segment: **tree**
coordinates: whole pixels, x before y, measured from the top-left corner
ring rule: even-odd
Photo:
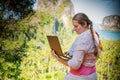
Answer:
[[[12,18],[22,18],[26,16],[28,14],[33,11],[33,7],[35,2],[37,1],[35,0],[0,0],[0,19],[3,18],[11,19]]]

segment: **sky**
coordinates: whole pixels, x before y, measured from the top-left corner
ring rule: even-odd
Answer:
[[[74,6],[75,13],[82,12],[86,14],[87,16],[88,14],[88,16],[93,22],[94,23],[102,23],[102,21],[105,16],[114,15],[120,15],[120,0],[71,0]]]

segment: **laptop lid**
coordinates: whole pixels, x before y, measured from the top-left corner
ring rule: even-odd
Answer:
[[[60,43],[57,36],[47,36],[48,41],[51,49],[55,50],[56,54],[59,56],[63,56],[63,53],[61,48]]]

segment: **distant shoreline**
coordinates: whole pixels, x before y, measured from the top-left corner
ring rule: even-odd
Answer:
[[[119,38],[120,34],[120,31],[116,31],[104,30],[96,30],[96,33],[97,31],[101,38],[104,38],[110,40],[110,39],[113,40],[120,40],[120,36]]]
[[[113,31],[120,31],[120,29],[119,29],[115,27],[107,27],[109,26],[105,27],[101,24],[95,24],[93,25],[95,29],[96,30],[100,30]]]

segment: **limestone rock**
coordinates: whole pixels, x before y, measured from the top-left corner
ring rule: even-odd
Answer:
[[[103,18],[102,26],[104,29],[111,30],[115,30],[120,31],[120,16],[118,15],[109,15],[111,16],[107,16]]]

